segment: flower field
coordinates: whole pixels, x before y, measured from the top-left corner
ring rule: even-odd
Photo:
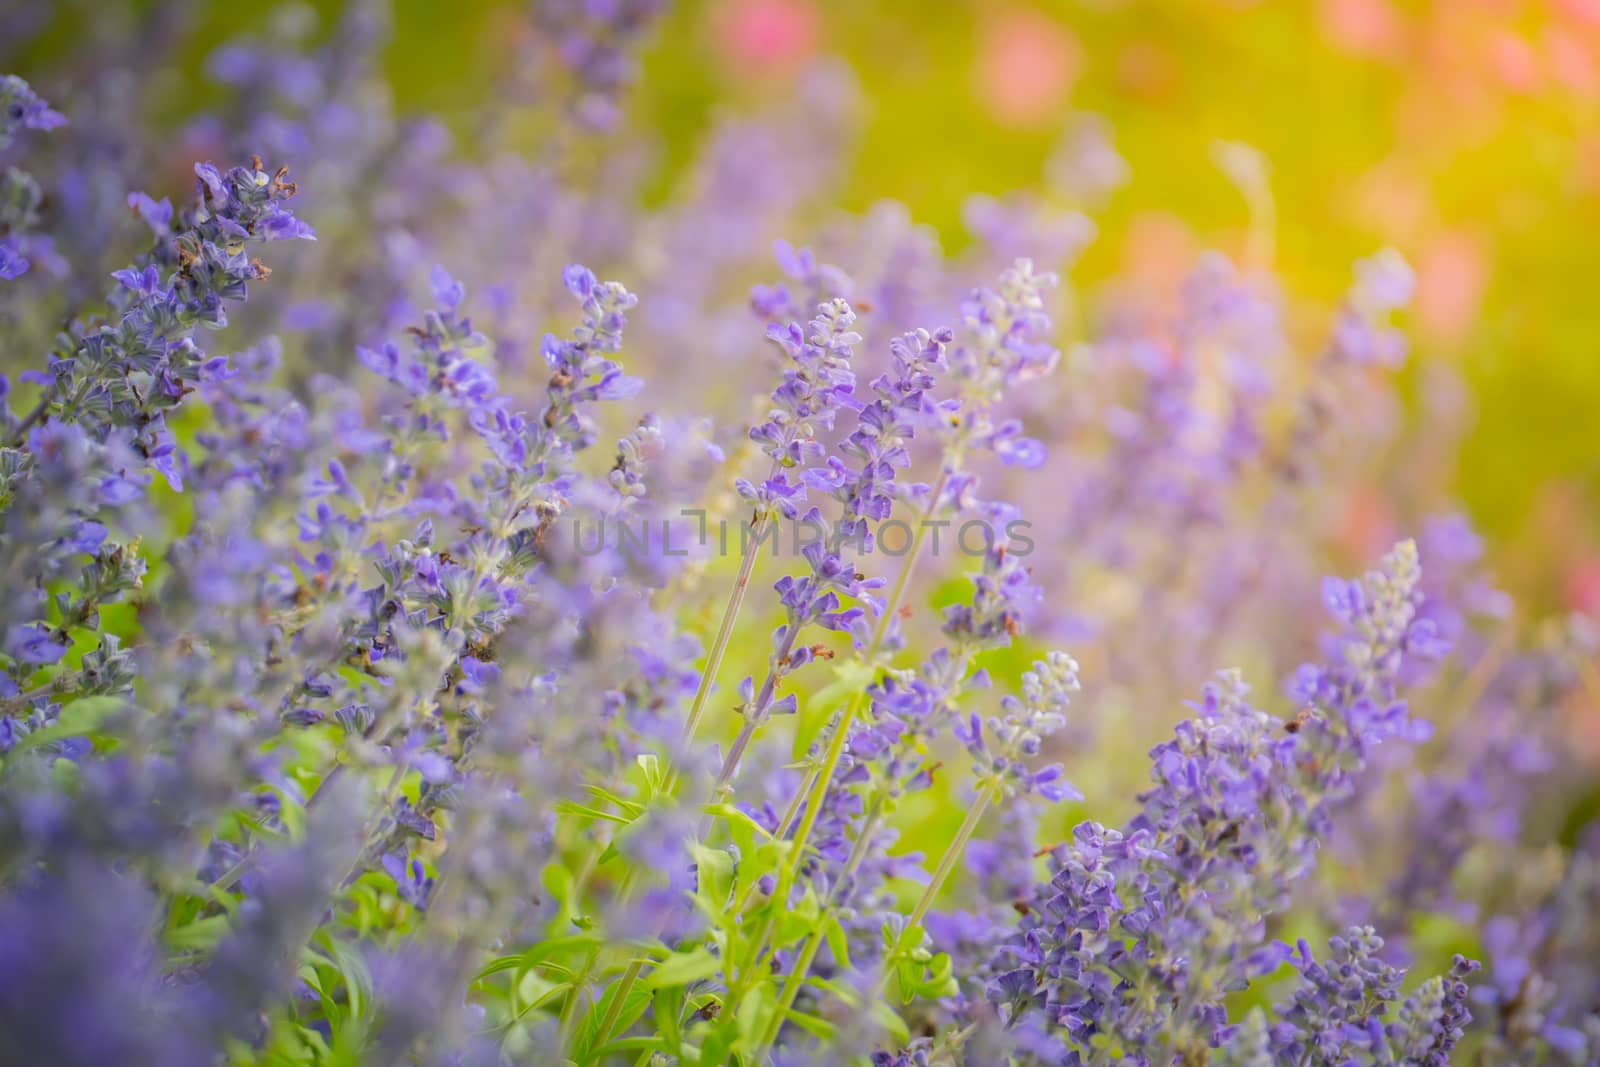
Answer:
[[[1177,107],[1231,62],[1248,81],[1281,40],[1339,52],[1305,76],[1372,63],[1394,81],[1356,79],[1308,160],[1354,127],[1362,93],[1392,92],[1403,115],[1447,97],[1502,132],[1581,123],[1600,88],[1600,10],[1591,5],[1321,3],[1183,0],[956,6],[902,37],[919,4],[521,0],[426,13],[376,0],[219,13],[179,0],[121,5],[25,0],[0,12],[0,670],[0,1065],[527,1065],[985,1067],[1600,1067],[1600,587],[1592,438],[1570,417],[1534,427],[1495,353],[1508,331],[1549,353],[1566,291],[1515,272],[1527,216],[1504,210],[1469,233],[1428,197],[1429,152],[1472,139],[1459,113],[1349,186],[1383,241],[1328,220],[1315,166],[1214,130],[1200,153],[1142,107]],[[1526,386],[1583,411],[1587,370],[1545,362]],[[1127,206],[1164,143],[1172,210]],[[1175,54],[1203,9],[1236,54]],[[1565,142],[1516,164],[1523,192],[1555,171]],[[1246,93],[1243,115],[1282,104]]]

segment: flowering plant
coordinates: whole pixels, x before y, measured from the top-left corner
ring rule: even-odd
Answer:
[[[891,207],[817,233],[815,250],[776,244],[778,278],[755,283],[752,247],[822,187],[838,85],[821,76],[801,114],[735,122],[715,138],[691,191],[648,210],[623,185],[570,179],[581,145],[607,150],[657,3],[538,4],[539,76],[507,93],[545,112],[549,155],[463,162],[437,125],[395,116],[374,85],[381,12],[359,4],[326,43],[239,41],[211,62],[239,108],[194,127],[267,154],[230,167],[195,162],[189,195],[157,199],[88,145],[7,173],[0,209],[0,335],[9,372],[0,397],[0,898],[0,1047],[6,1062],[63,1064],[1289,1064],[1600,1063],[1600,839],[1580,823],[1561,841],[1541,840],[1520,815],[1584,772],[1559,711],[1594,685],[1593,635],[1578,625],[1512,630],[1463,519],[1425,520],[1360,578],[1315,583],[1318,511],[1361,474],[1347,444],[1388,432],[1349,413],[1384,406],[1412,277],[1394,252],[1366,261],[1306,379],[1280,326],[1283,299],[1254,267],[1205,258],[1170,321],[1115,320],[1062,350],[1063,266],[1093,230],[1076,208],[1021,199],[975,203],[976,249],[950,258]],[[133,240],[91,194],[79,219],[52,219],[40,188],[82,176],[83,158],[139,233],[130,263],[101,271],[108,248]],[[20,76],[0,80],[0,152],[64,122]],[[1052,171],[1079,190],[1115,153],[1094,123],[1072,131]],[[1176,721],[1164,711],[1210,659],[1237,655]],[[1254,697],[1245,677],[1288,673],[1282,697]],[[548,256],[581,249],[605,274]],[[798,140],[820,173],[788,165]]]

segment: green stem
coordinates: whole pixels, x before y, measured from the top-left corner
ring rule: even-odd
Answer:
[[[773,841],[781,841],[787,837],[800,813],[800,805],[812,782],[814,772],[809,770],[803,777],[799,788],[795,793],[772,835]],[[756,890],[757,883],[752,882],[741,899],[735,913],[742,916]]]
[[[804,850],[820,813],[821,803],[837,769],[852,725],[868,703],[864,688],[855,693],[832,737],[821,767],[807,794],[804,814],[778,884],[776,898],[783,901],[793,885]],[[906,561],[890,593],[864,658],[875,669],[876,659],[910,583],[929,520],[937,508],[949,475],[946,469],[933,488],[915,530]]]
[[[570,1047],[571,1037],[571,1026],[575,1021],[573,1013],[600,954],[600,946],[590,948],[584,963],[577,976],[572,982],[573,989],[563,1006],[559,1022],[559,1047],[563,1049]],[[635,868],[629,867],[617,889],[617,903],[624,903],[630,898],[635,882]],[[597,859],[600,852],[595,850],[589,858]],[[574,899],[581,899],[575,893]]]
[[[872,834],[883,811],[883,794],[875,795],[864,817],[846,864],[839,877],[830,888],[827,903],[831,903],[835,895],[849,880],[856,872],[864,859],[869,847]]]
[[[570,1046],[572,1034],[571,1030],[576,1017],[576,1007],[582,999],[592,964],[587,962],[584,967],[571,983],[571,988],[563,1004],[558,1021],[558,1040],[557,1047],[564,1050]]]
[[[882,994],[894,972],[895,961],[907,948],[905,942],[908,932],[919,927],[949,877],[983,816],[994,799],[995,788],[991,786],[982,790],[944,854],[932,878],[885,958],[885,973],[877,993]],[[759,1062],[778,1035],[782,1025],[808,975],[823,939],[814,933],[808,937],[785,984],[753,1059]]]
[[[783,840],[793,829],[801,811],[801,803],[810,790],[815,778],[816,768],[811,766],[802,778],[802,782],[791,801],[773,835],[776,840]]]
[[[775,900],[786,899],[796,877],[803,850],[818,816],[818,807],[840,759],[849,726],[860,713],[865,695],[864,690],[852,696],[852,702],[834,730],[823,763],[817,771],[803,780],[775,836],[780,841],[787,833],[802,805],[809,801],[773,896]],[[936,510],[948,478],[948,471],[941,473],[922,512],[907,553],[907,559],[897,578],[864,655],[869,664],[875,665],[878,653],[887,637],[893,619],[909,587],[929,519]],[[770,910],[760,935],[751,942],[751,952],[742,963],[739,974],[747,977],[759,965],[767,939],[775,924],[775,915]],[[748,720],[733,746],[714,787],[714,795],[726,786],[730,768],[735,768],[754,731]]]
[[[872,833],[882,812],[882,797],[877,795],[865,815],[860,832],[839,878],[834,881],[823,904],[825,908],[833,906],[837,894],[841,888],[859,868],[867,852]],[[752,943],[752,953],[743,964],[741,975],[747,975],[752,972],[760,963],[765,943],[776,921],[776,914],[770,911],[760,934]]]
[[[769,908],[759,936],[751,942],[751,953],[739,962],[739,967],[730,984],[730,999],[743,994],[749,978],[760,961],[762,947],[771,933],[776,920],[776,911]],[[808,770],[772,836],[774,841],[780,841],[786,838],[799,814],[801,801],[809,790],[814,770]],[[757,890],[758,882],[752,881],[739,901],[735,909],[735,921],[742,925],[744,917]]]
[[[618,988],[597,1030],[593,1047],[600,1048],[610,1040],[612,1030],[617,1021],[627,997],[642,971],[646,960],[642,958],[635,958],[619,980]]]
[[[720,802],[740,764],[745,753],[762,721],[753,714],[746,717],[739,732],[724,758],[722,766],[713,784],[710,798],[712,803]],[[706,827],[701,829],[701,837],[706,837]]]
[[[872,833],[882,812],[882,796],[876,797],[864,817],[861,831],[854,845],[841,874],[830,888],[828,896],[823,902],[824,908],[831,908],[840,889],[859,868],[865,857]],[[775,923],[775,914],[769,914],[761,934],[753,943],[755,952],[741,973],[748,974],[760,963],[762,948]],[[813,936],[803,948],[796,970],[807,970],[816,951],[813,946],[817,939]]]
[[[759,548],[771,519],[770,513],[764,513],[757,518],[721,619],[686,720],[683,736],[686,743],[694,737],[704,716],[708,696],[722,663],[738,615],[748,590]],[[597,1045],[610,1040],[610,1033],[623,1004],[643,969],[644,960],[634,960],[620,978],[618,990],[597,1032]],[[669,794],[676,784],[676,770],[668,772],[662,791]],[[725,769],[736,762],[725,761]],[[741,732],[745,745],[749,739]]]
[[[761,1063],[769,1047],[776,1041],[784,1020],[788,1014],[820,947],[822,939],[813,933],[804,944],[793,969],[780,995],[779,1001],[763,1033],[751,1062]]]
[[[747,593],[760,545],[771,517],[763,513],[757,520],[751,532],[750,543],[746,546],[739,570],[721,619],[686,720],[683,737],[685,741],[693,739],[703,718],[709,693],[719,672],[737,618]]]
[[[964,851],[980,820],[996,797],[998,787],[991,786],[981,791],[947,849],[934,875],[915,906],[886,961],[891,968],[895,959],[906,949],[905,940],[908,932],[919,927]],[[880,991],[887,985],[892,969],[886,969]]]
[[[41,685],[7,698],[0,699],[0,716],[8,715],[20,712],[28,708],[32,701],[41,697],[65,695],[85,679],[82,670],[66,670]]]
[[[212,883],[212,888],[225,891],[231,889],[258,859],[260,838],[256,837],[248,841],[241,857]],[[334,783],[340,780],[351,764],[344,762],[335,762],[314,788],[307,798],[304,808],[307,814],[314,810],[328,793]],[[362,737],[366,739],[378,734],[380,726],[387,726],[387,718],[379,717]],[[349,742],[348,737],[341,745],[339,755],[343,755]]]
[[[802,796],[811,802],[807,807],[774,896],[775,900],[785,900],[798,872],[799,860],[818,816],[818,805],[837,768],[850,726],[863,708],[866,693],[863,689],[854,698],[834,734],[822,767]],[[914,533],[905,564],[897,578],[864,657],[870,663],[874,663],[909,585],[928,525],[927,521],[937,509],[950,473],[947,467],[932,488]],[[731,633],[733,616],[742,600],[765,521],[763,516],[741,567],[742,582],[738,580],[718,634],[723,649],[713,649],[719,661],[726,644],[725,633]],[[624,974],[608,1014],[611,1023],[641,971],[644,963],[636,959]],[[729,754],[742,753],[754,731],[748,720]],[[610,1025],[604,1019],[598,1034],[598,1041],[610,1040]],[[691,709],[691,722],[697,725],[703,699],[697,695],[696,706]],[[707,677],[715,671],[708,660],[708,670],[702,677],[701,690],[708,689]],[[724,774],[737,765],[737,758],[724,760]],[[723,775],[719,775],[719,787],[726,785]]]

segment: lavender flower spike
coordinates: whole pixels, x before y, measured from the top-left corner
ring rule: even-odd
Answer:
[[[30,174],[10,166],[0,173],[0,280],[13,280],[27,273],[35,259],[58,260],[50,239],[30,232],[37,227],[45,197],[38,184]],[[9,147],[23,129],[48,130],[64,124],[66,119],[47,105],[24,80],[13,75],[0,76],[0,153]]]

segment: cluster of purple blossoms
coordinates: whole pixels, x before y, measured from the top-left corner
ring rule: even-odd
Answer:
[[[1057,785],[1059,768],[1029,771],[1023,758],[1037,754],[1043,737],[1060,727],[1066,691],[1077,682],[1070,658],[1055,654],[1024,677],[1025,701],[1008,698],[991,726],[997,745],[989,750],[977,716],[962,717],[963,700],[988,687],[987,675],[973,667],[977,654],[1007,645],[1022,631],[1022,615],[1039,595],[1026,570],[1004,544],[989,542],[969,599],[945,608],[945,642],[919,669],[885,670],[824,732],[806,761],[809,768],[787,818],[767,821],[782,836],[798,821],[797,839],[816,850],[790,868],[825,905],[825,915],[850,935],[856,967],[870,960],[915,970],[928,957],[922,923],[989,805],[1034,790],[1060,798],[1071,788]],[[909,556],[889,597],[871,605],[878,621],[869,641],[856,640],[873,672],[880,669],[879,657],[903,647],[899,610],[925,531],[967,516],[1011,514],[975,500],[976,475],[966,466],[969,452],[992,450],[1006,456],[1004,442],[1018,438],[1019,424],[996,431],[990,413],[1006,387],[1022,379],[1024,367],[1047,368],[1055,361],[1039,293],[1051,280],[1037,278],[1024,260],[1002,274],[999,288],[975,290],[962,307],[968,341],[940,363],[951,362],[956,396],[930,402],[919,397],[905,412],[911,422],[930,422],[941,445],[939,485],[906,487],[905,495],[923,506]],[[948,732],[981,758],[974,785],[977,796],[909,917],[899,913],[888,884],[895,878],[917,875],[921,855],[892,853],[899,834],[890,821],[903,798],[932,786],[932,752]],[[831,941],[819,959],[822,938],[814,934],[793,957],[776,951],[772,961],[786,977],[785,994],[796,997],[809,969],[835,975],[850,962]],[[926,331],[901,337],[890,352],[900,373],[914,367],[912,342],[928,353]],[[922,980],[939,989],[950,981],[948,958]],[[939,350],[950,343],[942,333],[935,338]]]
[[[1021,933],[1001,947],[988,992],[1009,1026],[1042,1031],[1077,1063],[1103,1047],[1150,1064],[1220,1046],[1229,1034],[1224,995],[1274,971],[1287,957],[1285,947],[1266,940],[1266,917],[1287,910],[1293,888],[1313,867],[1338,807],[1350,797],[1356,777],[1384,741],[1419,741],[1421,733],[1396,691],[1405,662],[1439,653],[1430,622],[1417,619],[1419,570],[1415,547],[1407,541],[1386,557],[1383,568],[1355,582],[1329,581],[1325,591],[1329,611],[1341,626],[1328,640],[1329,663],[1302,668],[1293,687],[1303,707],[1287,721],[1250,707],[1242,678],[1229,673],[1207,688],[1196,718],[1180,724],[1173,739],[1151,751],[1153,788],[1142,797],[1143,810],[1120,832],[1085,822],[1051,862],[1058,868]]]
[[[945,644],[914,668],[887,671],[867,688],[868,719],[849,732],[842,769],[822,799],[815,840],[817,862],[806,873],[840,907],[857,913],[857,924],[867,929],[876,922],[887,882],[905,873],[908,863],[921,857],[893,855],[892,849],[900,834],[885,822],[905,797],[932,788],[938,759],[934,754],[945,735],[954,735],[984,762],[973,771],[987,789],[989,775],[1014,776],[1021,766],[984,755],[982,729],[973,716],[963,725],[962,706],[991,686],[990,678],[973,664],[979,653],[1008,644],[1020,630],[1019,615],[1039,593],[1016,558],[999,547],[985,554],[980,570],[971,575],[972,598],[946,608]],[[1005,697],[1008,719],[1022,720],[1040,711]],[[1067,687],[1069,659],[1060,661],[1056,688]]]
[[[725,762],[718,786],[726,784],[756,729],[774,712],[795,712],[799,704],[792,694],[773,703],[776,682],[821,654],[831,659],[834,653],[824,645],[801,646],[796,643],[807,624],[850,634],[855,651],[871,655],[891,639],[895,608],[873,594],[884,582],[861,574],[847,548],[864,557],[874,550],[872,523],[889,519],[897,500],[927,493],[926,486],[899,484],[896,474],[912,462],[908,447],[919,425],[927,423],[934,407],[928,395],[945,369],[950,332],[920,329],[896,338],[890,346],[891,368],[871,382],[872,400],[856,399],[849,347],[861,339],[850,330],[855,314],[838,298],[821,305],[805,343],[796,324],[769,327],[769,334],[799,366],[785,369],[768,422],[749,433],[773,461],[774,476],[759,490],[740,480],[740,495],[760,501],[769,488],[779,509],[793,515],[792,498],[804,498],[806,486],[825,491],[839,503],[839,515],[830,523],[813,507],[800,519],[817,537],[802,550],[811,573],[781,578],[775,587],[788,618],[775,632],[771,664],[759,693],[748,678],[740,686],[746,725]],[[838,408],[854,411],[855,427],[832,455],[809,437],[819,428],[831,430]],[[804,469],[799,480],[791,480],[783,468],[809,458],[825,461]],[[795,253],[800,266],[810,270],[809,252]],[[867,605],[839,609],[842,596]]]
[[[1323,1065],[1400,1064],[1447,1065],[1470,1017],[1466,1009],[1467,979],[1479,966],[1457,955],[1448,974],[1426,980],[1390,1015],[1393,1005],[1400,1000],[1404,971],[1383,962],[1377,955],[1384,943],[1370,928],[1352,928],[1343,936],[1330,937],[1328,963],[1318,963],[1303,940],[1290,960],[1298,973],[1298,983],[1287,1002],[1276,1008],[1277,1023],[1271,1023],[1266,1013],[1256,1008],[1236,1027],[1214,1060],[1230,1067],[1267,1067],[1284,1062]]]
[[[817,434],[832,430],[839,411],[852,409],[856,378],[852,368],[853,348],[862,338],[852,330],[856,315],[843,298],[821,303],[807,330],[796,323],[768,326],[768,335],[788,357],[766,421],[750,429],[749,437],[770,461],[770,475],[758,486],[741,477],[734,483],[739,496],[755,506],[755,531],[766,531],[779,514],[811,529],[817,536],[801,550],[808,572],[782,576],[774,586],[786,618],[773,632],[767,670],[758,690],[751,676],[738,685],[744,727],[725,757],[716,787],[730,783],[752,738],[773,714],[794,714],[798,706],[796,695],[776,696],[780,682],[822,652],[832,654],[825,646],[800,644],[809,627],[850,633],[864,616],[863,609],[843,606],[843,599],[858,599],[872,586],[841,553],[819,508],[800,509],[814,465],[828,454]],[[744,547],[750,560],[760,550],[760,540]],[[828,474],[837,474],[839,468],[821,467]]]
[[[963,698],[988,687],[988,678],[972,662],[982,651],[1005,645],[1021,632],[1023,615],[1040,595],[1020,560],[991,536],[969,599],[945,607],[942,631],[946,642],[917,668],[887,672],[866,689],[868,720],[858,726],[839,724],[842,764],[819,801],[817,848],[820,861],[810,872],[841,905],[869,918],[876,911],[865,902],[880,899],[885,882],[905,868],[904,860],[888,855],[898,833],[882,824],[903,795],[931,786],[932,746],[960,720]],[[977,478],[968,465],[969,454],[991,449],[1009,463],[1039,444],[1020,438],[1020,423],[1012,420],[997,428],[991,410],[1009,388],[1049,370],[1057,356],[1046,340],[1050,324],[1042,309],[1043,293],[1055,279],[1037,275],[1025,259],[1004,270],[996,287],[974,290],[961,306],[968,337],[945,356],[954,336],[943,332],[932,339],[940,351],[929,366],[949,364],[957,395],[932,402],[921,394],[934,382],[916,374],[915,403],[904,408],[907,419],[930,423],[941,446],[937,487],[909,486],[903,492],[924,504],[914,546],[926,530],[972,516],[994,517],[1011,513],[976,501]],[[915,352],[930,354],[926,330],[899,338],[890,351],[902,376],[901,395],[907,395],[907,372],[917,372]],[[903,644],[897,602],[875,606],[879,633],[869,652],[891,651]],[[982,749],[982,730],[975,726],[961,740],[978,754]],[[917,561],[914,554],[904,563],[902,582]]]
[[[1052,802],[1083,799],[1082,794],[1062,779],[1060,765],[1031,769],[1025,760],[1039,755],[1045,739],[1063,728],[1071,694],[1080,688],[1077,663],[1063,652],[1054,652],[1021,676],[1021,697],[1008,694],[1001,699],[1001,715],[988,719],[986,739],[984,725],[975,713],[956,725],[955,733],[976,761],[972,771],[980,784],[993,786],[999,800],[1034,793]]]
[[[283,205],[295,191],[284,170],[269,176],[257,162],[222,173],[205,163],[196,166],[200,196],[174,229],[158,233],[158,244],[142,263],[114,273],[118,286],[109,297],[114,317],[101,324],[78,322],[62,335],[46,371],[23,374],[42,394],[25,415],[3,410],[9,479],[5,528],[8,553],[28,553],[29,564],[12,567],[7,595],[15,609],[2,646],[11,663],[4,686],[24,705],[35,701],[22,690],[38,669],[58,663],[81,634],[98,632],[101,609],[139,588],[147,563],[135,549],[110,541],[110,525],[141,501],[153,472],[174,490],[182,491],[185,461],[168,424],[168,413],[225,363],[207,356],[194,339],[198,327],[225,325],[227,304],[244,299],[247,282],[267,275],[266,268],[247,254],[251,243],[312,235]],[[126,658],[118,655],[118,637],[106,635],[89,667],[96,692],[126,689]],[[46,708],[61,687],[54,680],[39,691],[36,708]],[[77,592],[49,592],[47,582],[76,580]],[[51,721],[49,710],[36,713],[34,724]]]
[[[826,447],[818,438],[819,433],[832,430],[839,410],[849,406],[856,380],[851,366],[852,349],[862,338],[852,330],[856,315],[842,298],[819,306],[807,329],[796,322],[768,326],[768,335],[788,357],[779,386],[772,392],[772,408],[763,422],[750,429],[749,436],[771,460],[771,474],[758,485],[741,478],[735,483],[739,494],[763,514],[780,513],[789,518],[796,517],[805,498],[806,469],[826,455]]]
[[[929,395],[946,366],[946,349],[953,337],[947,329],[934,332],[920,329],[893,339],[890,347],[891,369],[870,383],[875,398],[860,405],[854,430],[838,446],[839,456],[827,456],[825,466],[806,471],[807,484],[827,491],[841,503],[841,516],[834,525],[835,537],[858,546],[863,553],[873,552],[872,524],[889,518],[896,499],[926,492],[925,486],[897,484],[897,472],[911,464],[909,445],[919,424],[926,423],[933,410]]]
[[[958,462],[969,452],[992,451],[1005,465],[1037,469],[1045,460],[1045,448],[1039,441],[1025,436],[1019,418],[999,418],[995,408],[1007,392],[1040,379],[1055,369],[1060,353],[1049,340],[1050,320],[1044,309],[1045,294],[1060,282],[1053,273],[1036,273],[1032,262],[1021,258],[1002,273],[995,287],[975,289],[961,306],[962,318],[969,338],[951,352],[951,375],[960,385],[960,407],[950,413],[944,452]],[[943,490],[955,511],[982,511],[968,499],[976,479],[971,474],[952,469]]]

